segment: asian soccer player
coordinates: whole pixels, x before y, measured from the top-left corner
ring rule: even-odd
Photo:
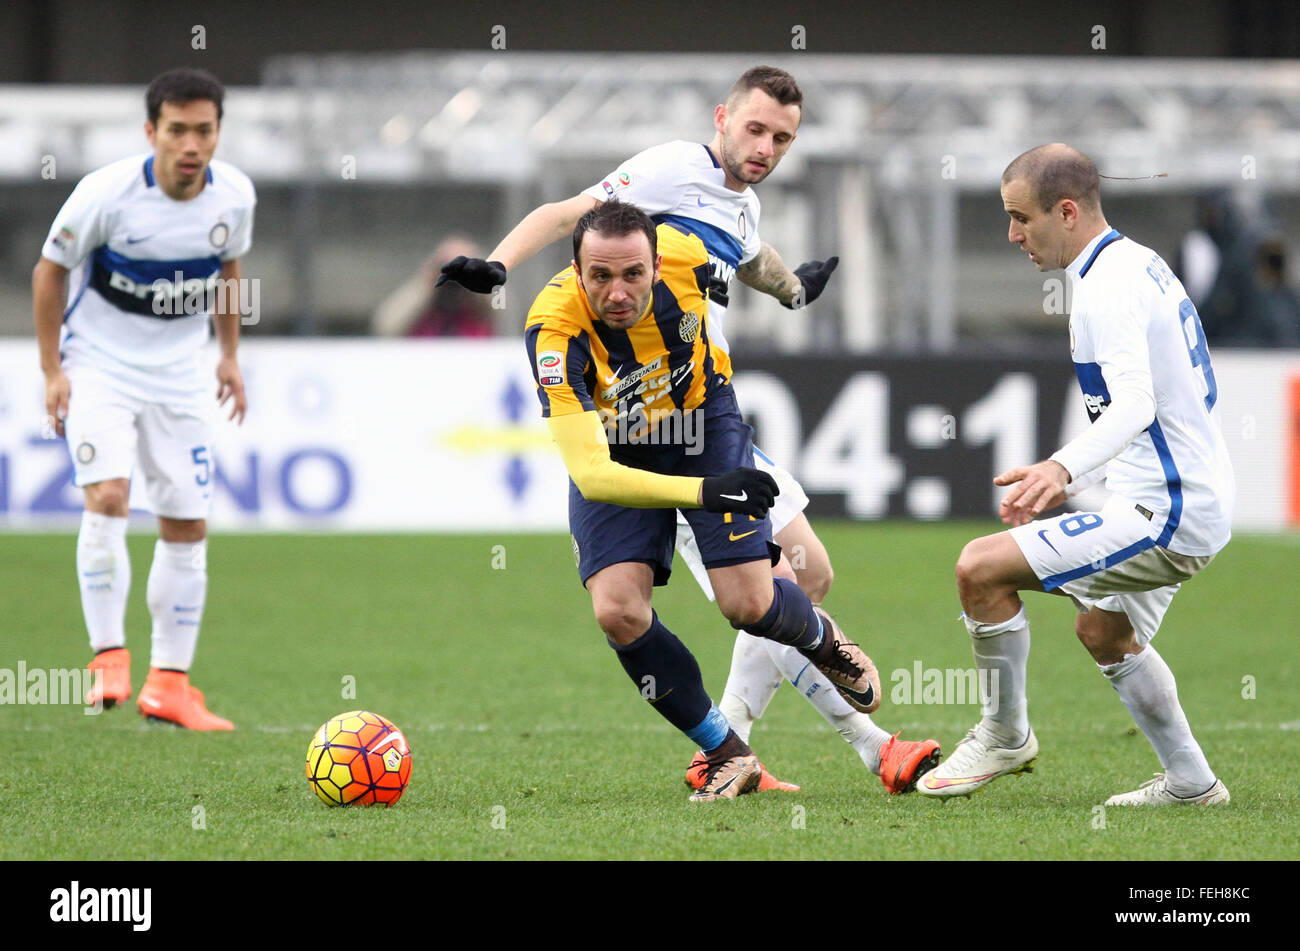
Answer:
[[[200,353],[214,321],[220,346],[216,398],[241,423],[247,405],[238,360],[240,259],[251,247],[255,193],[250,180],[236,168],[215,158],[225,93],[218,79],[201,70],[175,69],[156,77],[147,89],[145,133],[153,151],[114,162],[84,176],[58,213],[33,274],[34,314],[48,413],[58,434],[65,436],[86,502],[75,554],[83,611],[93,656],[88,668],[96,675],[87,702],[109,706],[127,701],[132,693],[124,620],[131,575],[126,538],[130,480],[137,471],[160,528],[146,590],[152,625],[150,672],[136,703],[141,714],[197,730],[231,730],[232,722],[208,712],[203,695],[188,682],[208,592],[206,524],[213,480],[212,442],[208,419],[212,392],[200,373]]]

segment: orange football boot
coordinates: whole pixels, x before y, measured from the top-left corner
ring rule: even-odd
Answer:
[[[703,786],[708,765],[708,761],[702,751],[697,751],[686,773],[685,782],[688,787],[697,790]],[[760,781],[757,791],[796,791],[801,788],[797,785],[779,780],[774,776],[760,763],[761,774]]]
[[[937,741],[930,739],[923,741],[899,741],[897,732],[882,748],[880,754],[881,764],[879,774],[881,781],[890,794],[902,794],[912,791],[920,777],[938,765],[942,752]]]
[[[152,668],[137,701],[139,712],[147,718],[168,721],[192,730],[233,730],[235,726],[230,721],[212,714],[207,710],[202,693],[190,684],[186,673]]]
[[[130,660],[128,651],[125,647],[100,651],[88,664],[87,668],[92,674],[93,680],[85,698],[86,706],[96,706],[102,703],[103,708],[108,709],[120,702],[124,702],[129,699],[132,693],[130,682]]]

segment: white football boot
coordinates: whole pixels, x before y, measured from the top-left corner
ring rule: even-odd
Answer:
[[[916,791],[927,796],[942,798],[969,796],[1002,775],[1031,772],[1038,753],[1038,743],[1031,728],[1025,742],[1019,748],[1011,749],[994,745],[991,737],[981,724],[977,724],[965,737],[950,756],[934,769],[924,775],[916,786]]]
[[[1153,778],[1134,791],[1113,796],[1106,800],[1105,806],[1156,806],[1179,805],[1204,805],[1225,804],[1230,802],[1230,794],[1223,782],[1216,778],[1215,783],[1206,792],[1187,798],[1177,796],[1168,791],[1165,773],[1156,773]]]

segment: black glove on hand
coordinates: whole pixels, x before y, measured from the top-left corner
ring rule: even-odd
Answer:
[[[720,278],[711,276],[708,284],[707,295],[709,300],[718,304],[725,309],[729,305],[728,283],[724,280]]]
[[[702,485],[703,509],[712,512],[730,512],[754,516],[760,518],[765,516],[779,492],[776,482],[768,473],[752,468],[740,467],[718,476],[706,477]]]
[[[507,269],[499,262],[461,256],[457,256],[442,267],[440,276],[434,286],[440,286],[448,281],[455,281],[471,291],[485,294],[506,283]]]
[[[783,305],[790,309],[797,309],[812,303],[820,296],[838,264],[838,256],[833,256],[824,262],[815,260],[800,265],[794,272],[801,285],[799,292],[791,303]]]

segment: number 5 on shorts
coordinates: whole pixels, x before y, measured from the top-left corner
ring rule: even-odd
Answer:
[[[192,458],[195,464],[202,466],[202,472],[195,477],[196,483],[201,486],[208,486],[210,479],[210,463],[207,457],[207,446],[199,446],[192,449]]]

